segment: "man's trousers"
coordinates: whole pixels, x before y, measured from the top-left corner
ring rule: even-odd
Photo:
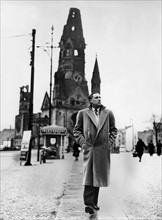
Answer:
[[[85,185],[84,188],[83,196],[84,200],[84,204],[88,206],[90,205],[94,206],[92,205],[97,205],[98,203],[99,187],[89,186],[90,185]]]

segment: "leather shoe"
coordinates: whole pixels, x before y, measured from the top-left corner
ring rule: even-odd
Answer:
[[[100,207],[96,205],[93,205],[93,208],[96,210],[100,210]]]
[[[91,206],[86,206],[85,208],[85,212],[90,214],[94,214],[95,213],[95,209]]]

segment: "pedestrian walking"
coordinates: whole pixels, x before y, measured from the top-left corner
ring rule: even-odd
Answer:
[[[80,145],[75,141],[73,145],[73,156],[75,157],[75,161],[77,161],[79,157],[80,151]]]
[[[111,148],[114,143],[117,134],[117,130],[115,126],[115,119],[112,111],[107,109],[101,103],[101,98],[100,93],[96,92],[89,95],[89,100],[90,104],[88,108],[79,111],[77,117],[76,124],[74,128],[74,135],[77,141],[83,149],[83,166],[84,170],[83,177],[83,183],[84,187],[83,196],[85,206],[85,212],[90,214],[94,214],[99,209],[98,202],[99,191],[100,187],[108,187],[110,180],[110,154]]]
[[[47,150],[46,146],[43,146],[40,153],[40,165],[43,161],[43,163],[46,163],[46,150]]]
[[[148,150],[151,157],[154,153],[155,149],[155,147],[153,143],[151,139],[148,145]]]
[[[157,155],[160,156],[161,155],[162,145],[160,141],[161,140],[158,140],[157,147]]]
[[[139,157],[139,161],[140,163],[143,155],[143,154],[145,146],[145,144],[142,139],[139,138],[137,144],[136,145],[136,149],[135,149],[137,153],[137,156]]]

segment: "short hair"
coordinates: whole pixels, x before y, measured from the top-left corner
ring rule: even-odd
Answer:
[[[93,92],[88,96],[89,102],[92,100],[94,94],[98,93],[99,94],[101,93],[97,91],[96,91],[94,92]]]

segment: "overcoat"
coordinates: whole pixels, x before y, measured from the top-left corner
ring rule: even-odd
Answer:
[[[137,152],[139,157],[141,157],[143,154],[145,145],[143,141],[140,139],[139,140],[137,143],[136,148],[136,152]]]
[[[99,119],[99,123],[97,124],[95,116],[93,111],[91,107],[78,111],[77,117],[76,124],[74,128],[74,135],[77,141],[83,149],[83,167],[84,171],[83,176],[83,185],[89,185],[97,187],[105,187],[109,185],[110,175],[110,155],[111,147],[115,139],[117,134],[117,130],[115,126],[115,119],[112,111],[107,109],[103,106],[101,106],[100,111]]]

